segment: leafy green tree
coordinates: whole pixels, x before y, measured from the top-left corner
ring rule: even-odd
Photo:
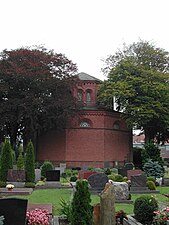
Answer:
[[[90,205],[91,201],[89,189],[87,180],[78,180],[76,183],[76,190],[73,197],[71,209],[71,225],[91,225],[93,224],[92,211],[92,206]]]
[[[55,53],[53,50],[48,50],[42,47],[27,47],[14,50],[5,50],[0,53],[0,129],[0,133],[2,138],[8,135],[10,136],[11,144],[15,147],[22,137],[25,148],[31,139],[36,150],[36,142],[37,136],[42,132],[52,129],[63,129],[68,120],[69,117],[77,112],[77,102],[71,92],[75,82],[75,76],[77,69],[76,65],[64,55]]]
[[[25,168],[26,178],[26,182],[32,182],[32,184],[35,180],[35,162],[34,149],[33,145],[31,141],[29,141],[29,142],[26,149],[25,158]]]
[[[12,151],[11,145],[9,140],[7,138],[4,143],[3,143],[1,155],[1,160],[0,164],[1,162],[0,171],[0,179],[1,181],[5,181],[7,180],[8,170],[8,169],[12,169],[13,167]]]
[[[123,116],[130,127],[135,127],[144,130],[146,142],[147,144],[150,140],[154,140],[154,136],[158,136],[158,142],[163,136],[161,134],[165,132],[169,126],[169,109],[168,105],[169,99],[169,87],[168,83],[169,75],[169,53],[162,49],[156,47],[151,43],[145,41],[141,41],[124,47],[123,49],[118,51],[105,60],[106,65],[103,72],[108,72],[108,79],[101,85],[99,95],[99,105],[110,109],[112,107],[114,96],[117,107],[117,110],[123,112]]]

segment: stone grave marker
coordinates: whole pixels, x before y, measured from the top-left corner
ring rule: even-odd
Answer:
[[[105,185],[108,181],[108,177],[103,173],[95,173],[97,174],[92,174],[92,175],[88,177],[88,181],[91,187],[92,192],[93,191],[100,192],[104,189]]]
[[[80,170],[78,173],[78,178],[81,179],[89,179],[87,178],[93,174],[96,174],[98,172],[87,170]]]
[[[149,190],[146,185],[147,178],[145,174],[139,174],[141,175],[137,175],[131,176],[131,181],[130,192],[147,192]]]
[[[19,170],[9,169],[8,171],[7,180],[10,181],[17,182],[18,181],[22,182],[25,181],[25,170]]]
[[[35,182],[37,182],[41,180],[41,169],[35,169]]]
[[[24,225],[26,224],[26,220],[27,202],[28,201],[27,199],[11,198],[4,198],[0,199],[0,214],[4,216],[4,225]]]
[[[115,194],[115,199],[116,201],[120,201],[129,200],[129,188],[127,183],[125,182],[114,182],[113,180],[112,184],[114,188]]]
[[[60,170],[48,170],[50,171],[46,171],[46,177],[47,181],[60,181]]]
[[[136,170],[128,170],[127,172],[127,176],[129,180],[131,180],[131,176],[133,176],[140,175],[144,173],[143,171],[139,169],[134,169]]]
[[[66,167],[66,163],[60,163],[60,172],[61,174],[65,172]]]

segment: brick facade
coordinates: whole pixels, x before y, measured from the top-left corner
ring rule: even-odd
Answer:
[[[84,103],[84,109],[79,112],[80,116],[76,118],[72,119],[71,126],[61,133],[53,131],[40,137],[37,153],[37,159],[41,161],[48,160],[52,161],[56,164],[59,164],[61,162],[66,162],[67,167],[81,167],[85,166],[102,167],[112,167],[120,163],[124,164],[124,161],[132,161],[131,142],[131,132],[127,127],[125,121],[121,117],[121,113],[115,111],[109,112],[104,110],[100,110],[96,108],[96,100],[98,85],[100,82],[96,79],[89,76],[88,80],[81,79],[77,85],[77,89],[75,89],[74,94],[76,96]]]

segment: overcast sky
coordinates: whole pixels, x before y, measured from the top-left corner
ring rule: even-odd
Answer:
[[[0,0],[0,52],[4,49],[14,49],[27,46],[36,45],[43,45],[49,49],[53,49],[58,53],[63,53],[77,65],[80,72],[85,72],[100,79],[104,79],[101,69],[103,66],[101,59],[106,58],[109,54],[113,54],[118,48],[121,48],[124,42],[128,44],[138,41],[140,39],[153,42],[157,46],[169,51],[169,0]]]

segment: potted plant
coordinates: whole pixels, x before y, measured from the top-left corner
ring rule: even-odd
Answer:
[[[6,187],[8,190],[8,191],[12,191],[14,187],[14,185],[12,184],[7,184]]]

